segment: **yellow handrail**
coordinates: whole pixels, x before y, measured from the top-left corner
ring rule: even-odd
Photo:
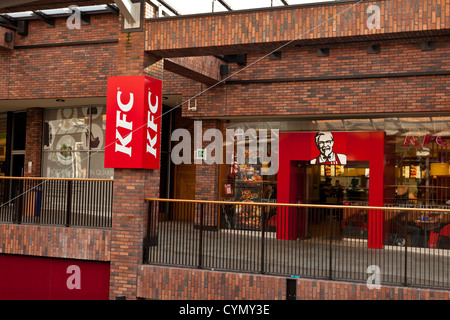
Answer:
[[[245,205],[262,206],[279,206],[288,207],[311,208],[325,208],[348,209],[378,210],[388,211],[386,210],[403,211],[410,211],[431,212],[435,212],[450,213],[450,209],[428,208],[416,208],[394,207],[387,207],[365,206],[328,205],[308,204],[277,203],[270,203],[248,202],[224,201],[191,200],[187,199],[172,199],[150,198],[145,198],[146,201],[176,202],[181,203],[193,203],[216,204]]]
[[[4,176],[0,176],[0,179],[9,180],[46,180],[65,181],[102,181],[106,182],[111,181],[115,181],[112,179],[93,179],[73,178],[62,178],[42,177],[16,177]]]

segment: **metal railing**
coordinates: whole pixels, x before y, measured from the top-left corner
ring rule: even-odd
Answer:
[[[144,243],[144,262],[150,264],[228,271],[347,281],[366,282],[370,279],[379,279],[381,284],[439,288],[450,288],[450,210],[437,208],[420,208],[309,205],[303,204],[254,203],[158,199],[147,199],[149,206],[149,215],[147,233]],[[381,232],[382,248],[370,249],[368,238],[371,232]],[[371,231],[370,218],[379,221],[378,231]],[[372,277],[374,270],[378,270],[377,278]]]
[[[43,178],[34,177],[30,178],[0,177],[0,222],[8,222],[18,224],[33,224],[88,227],[99,228],[111,228],[112,212],[113,180],[97,179],[77,179]]]

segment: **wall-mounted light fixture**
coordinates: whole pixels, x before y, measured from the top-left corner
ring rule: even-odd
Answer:
[[[368,47],[367,52],[369,54],[379,54],[381,51],[381,46],[378,44],[373,44]]]
[[[190,111],[196,111],[197,109],[197,100],[194,100],[194,103],[192,107],[191,104],[191,100],[188,100],[188,105],[187,110]]]
[[[13,40],[13,33],[11,32],[5,32],[4,38],[5,42],[12,42]]]
[[[317,53],[318,55],[318,57],[328,57],[330,54],[330,49],[328,48],[319,48]]]

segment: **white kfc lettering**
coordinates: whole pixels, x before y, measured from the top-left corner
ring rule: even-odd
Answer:
[[[130,98],[127,104],[122,104],[121,98],[122,92],[118,90],[117,95],[117,103],[121,111],[117,110],[116,119],[116,137],[119,141],[115,143],[115,151],[127,154],[127,155],[132,156],[132,150],[131,146],[126,147],[132,140],[132,135],[133,123],[126,120],[126,114],[122,114],[130,111],[133,107],[134,101],[134,97],[133,93],[130,93]],[[129,135],[125,136],[125,139],[119,132],[118,128],[126,129],[130,131]]]
[[[148,100],[149,108],[147,120],[147,146],[146,147],[147,153],[151,153],[156,159],[156,150],[155,146],[157,142],[158,131],[158,127],[155,123],[156,118],[155,120],[154,114],[158,111],[159,99],[157,95],[155,104],[151,104],[151,92],[149,92],[148,95]],[[151,129],[155,134],[155,135],[152,139],[149,130],[148,129]]]

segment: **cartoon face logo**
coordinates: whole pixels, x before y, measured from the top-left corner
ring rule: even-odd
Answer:
[[[310,164],[326,164],[345,165],[347,162],[347,156],[344,154],[335,153],[333,150],[334,146],[334,135],[330,132],[318,132],[315,136],[315,142],[316,146],[320,153],[319,156],[311,160]]]

